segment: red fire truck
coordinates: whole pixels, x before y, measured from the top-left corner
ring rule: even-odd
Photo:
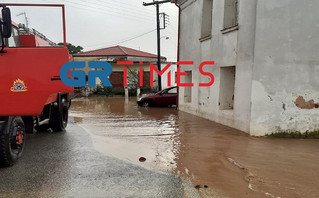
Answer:
[[[66,128],[68,120],[68,110],[71,104],[71,98],[73,94],[73,88],[65,85],[61,80],[59,76],[59,71],[62,65],[69,61],[69,54],[66,45],[65,16],[64,5],[34,4],[6,4],[0,3],[1,14],[0,17],[0,98],[0,166],[9,166],[14,164],[22,155],[26,141],[26,133],[33,133],[37,130],[47,130],[50,128],[54,131],[62,131]],[[11,21],[11,15],[10,8],[17,6],[35,6],[56,7],[61,8],[63,23],[63,46],[42,46],[46,41],[37,34],[24,32],[23,36],[18,26]]]

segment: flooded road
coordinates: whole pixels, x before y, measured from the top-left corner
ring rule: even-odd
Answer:
[[[136,98],[131,98],[129,101],[119,97],[106,98],[100,97],[94,98],[85,98],[73,101],[70,116],[74,117],[75,121],[92,135],[93,141],[96,148],[106,154],[112,156],[119,158],[125,161],[140,165],[147,168],[156,169],[163,171],[173,171],[176,167],[175,160],[180,144],[178,140],[179,136],[178,127],[176,126],[177,112],[174,108],[141,108],[136,105]],[[139,160],[140,157],[145,157],[146,160],[142,165]]]
[[[53,133],[47,132],[38,132],[34,134],[28,134],[24,155],[14,166],[6,168],[0,168],[0,198],[58,198],[62,197],[71,198],[120,198],[126,198],[139,197],[143,198],[156,197],[161,198],[172,197],[176,198],[183,197],[183,185],[180,179],[173,174],[166,174],[148,170],[142,167],[134,165],[98,152],[94,149],[90,135],[70,119],[66,132]]]
[[[319,140],[293,139],[275,139],[250,137],[244,133],[228,127],[185,113],[177,111],[173,108],[144,108],[136,106],[136,98],[127,99],[120,97],[92,97],[90,98],[81,98],[74,100],[70,114],[76,122],[90,134],[95,148],[102,153],[119,159],[125,162],[140,166],[152,171],[173,173],[184,179],[189,180],[202,197],[212,197],[216,195],[223,197],[319,197],[319,192],[319,174],[317,170],[319,162]],[[193,197],[184,189],[184,197]],[[141,157],[147,159],[140,161]]]

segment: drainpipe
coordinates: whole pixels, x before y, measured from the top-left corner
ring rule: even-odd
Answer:
[[[178,37],[177,52],[177,69],[179,66],[178,62],[180,61],[180,27],[181,21],[180,23],[181,13],[181,9],[177,2],[177,0],[175,0],[175,4],[178,8]],[[179,103],[179,88],[177,85],[177,95],[176,108],[178,111]]]

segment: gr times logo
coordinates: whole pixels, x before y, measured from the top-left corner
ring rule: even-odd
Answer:
[[[101,61],[90,61],[87,66],[91,69],[88,73],[88,82],[86,82],[86,72],[82,70],[85,68],[86,64],[85,62],[71,62],[65,63],[62,67],[60,71],[60,77],[64,84],[68,86],[79,87],[85,87],[87,83],[89,87],[96,87],[96,78],[100,79],[103,86],[108,87],[113,87],[108,77],[112,74],[112,67],[109,62]],[[215,61],[205,61],[200,64],[198,68],[201,75],[204,76],[209,77],[211,81],[204,83],[197,84],[201,87],[205,87],[213,85],[215,80],[214,76],[211,72],[204,71],[204,66],[213,66]],[[154,73],[156,73],[160,76],[164,75],[165,72],[168,71],[171,66],[171,63],[168,63],[162,70],[158,70],[156,66],[150,61],[150,86],[153,87],[154,85]],[[182,87],[193,87],[195,83],[181,83],[181,76],[186,76],[188,72],[182,72],[180,67],[177,67],[177,73],[176,71],[177,81],[177,86]],[[127,85],[127,67],[123,67],[123,86],[126,87]],[[139,83],[140,87],[143,87],[143,70],[142,66],[139,70],[139,79],[140,77]],[[178,61],[176,65],[194,65],[194,61]],[[131,61],[119,61],[115,64],[120,65],[125,65],[129,66],[135,63]],[[167,74],[168,87],[171,86],[171,70]]]

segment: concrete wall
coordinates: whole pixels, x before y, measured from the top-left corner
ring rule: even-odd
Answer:
[[[319,44],[319,17],[318,13],[319,1],[313,0],[302,1],[294,0],[253,0],[249,1],[239,0],[238,11],[238,27],[223,31],[224,0],[213,1],[212,33],[210,38],[199,40],[201,35],[201,20],[203,0],[187,0],[180,1],[181,11],[180,61],[194,61],[194,66],[182,66],[182,71],[192,71],[192,78],[194,85],[191,91],[192,96],[191,102],[185,102],[184,97],[186,88],[180,88],[179,104],[181,110],[227,125],[258,136],[276,132],[302,132],[319,130],[319,58],[318,54]],[[227,79],[221,79],[221,68],[235,66],[235,79],[233,109],[220,108],[220,100],[226,95],[228,99],[226,105],[232,103],[229,99],[230,93],[223,92],[223,87],[233,87],[227,84]],[[212,60],[216,62],[215,66],[205,68],[205,70],[213,73],[215,77],[215,83],[210,87],[198,87],[198,83],[208,81],[207,77],[199,76],[198,65],[203,61]],[[188,78],[183,77],[181,82],[185,82]],[[226,86],[221,84],[226,80]]]
[[[181,21],[180,60],[185,61],[194,61],[194,66],[182,66],[182,71],[192,71],[192,77],[194,85],[192,89],[192,98],[191,103],[184,102],[184,94],[185,88],[180,87],[179,108],[182,110],[244,131],[249,133],[250,121],[250,109],[251,81],[252,67],[253,63],[255,22],[255,0],[249,1],[240,1],[239,6],[239,26],[227,31],[222,31],[224,26],[224,1],[217,0],[213,1],[212,31],[211,38],[200,41],[201,31],[202,0],[190,0],[181,4]],[[233,110],[223,110],[219,107],[221,87],[220,70],[221,67],[229,67],[236,66],[236,73],[234,95],[234,105]],[[200,75],[198,68],[202,61],[211,61],[215,61],[215,66],[205,66],[203,70],[213,73],[215,77],[215,83],[210,87],[199,87],[198,83],[208,82],[210,78]],[[186,78],[182,76],[182,83]]]
[[[255,53],[252,86],[251,135],[263,135],[267,133],[286,131],[295,131],[302,132],[319,130],[319,111],[318,107],[319,99],[319,41],[318,37],[319,33],[319,16],[318,11],[319,5],[319,1],[315,0],[307,0],[303,1],[297,0],[259,0],[257,8],[257,23],[255,43]]]

